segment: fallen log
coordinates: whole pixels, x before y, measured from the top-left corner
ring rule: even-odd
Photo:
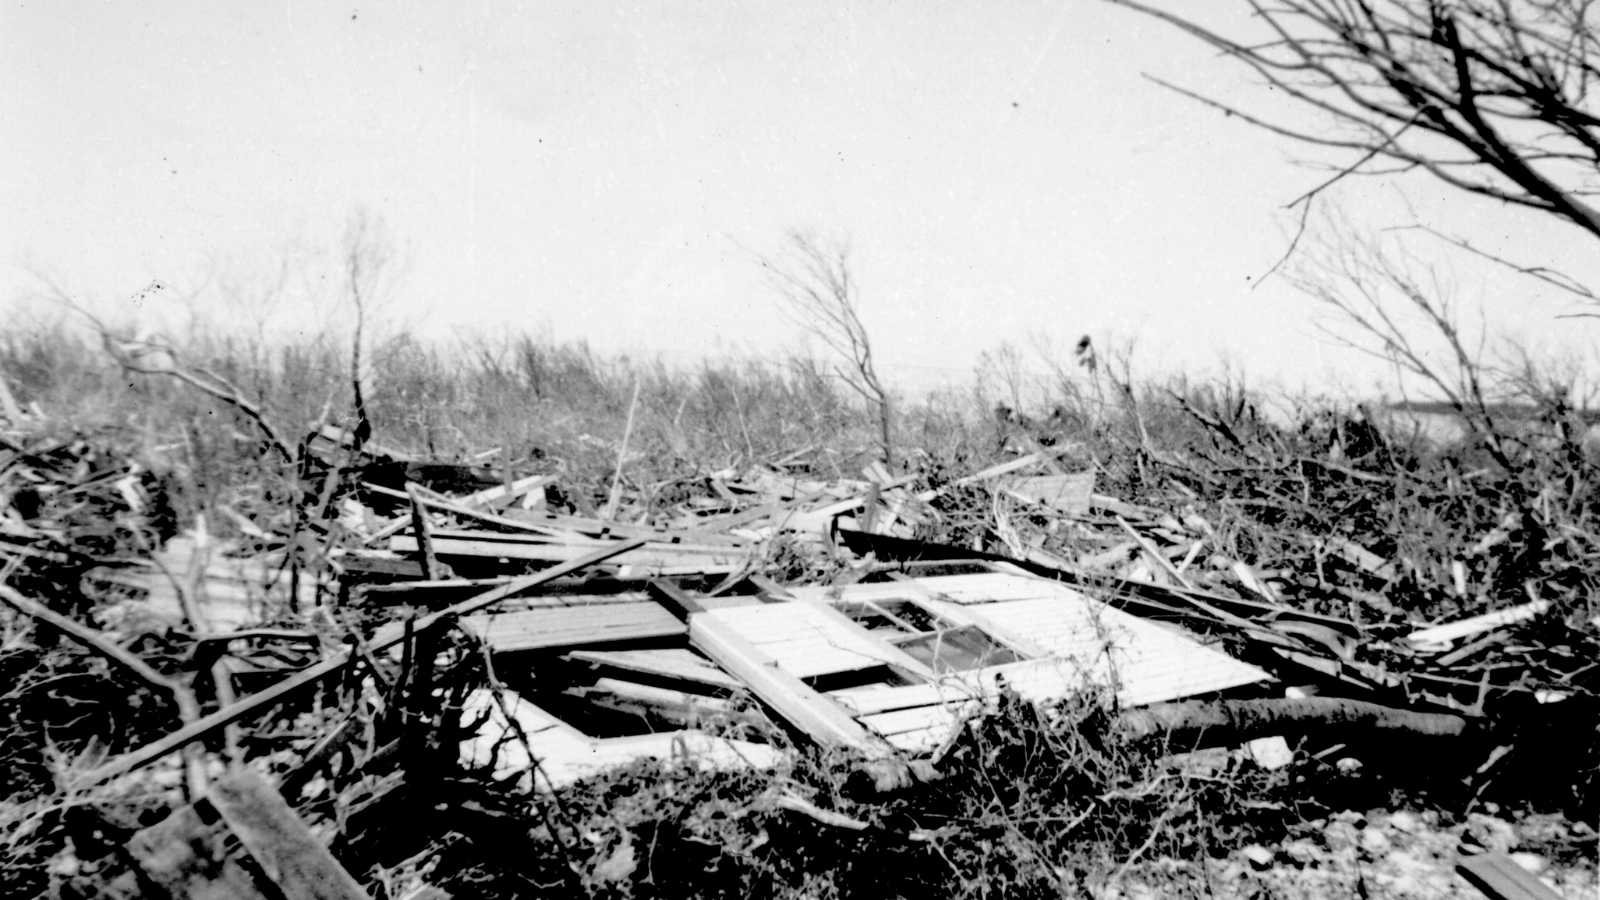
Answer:
[[[1363,701],[1338,698],[1313,698],[1195,701],[1164,703],[1121,712],[1115,727],[1124,736],[1135,741],[1161,738],[1173,745],[1193,747],[1232,745],[1267,736],[1361,732],[1394,733],[1425,737],[1460,737],[1468,731],[1467,718],[1452,714],[1406,710]]]

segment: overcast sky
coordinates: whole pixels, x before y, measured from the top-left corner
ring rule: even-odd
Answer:
[[[1069,348],[1079,335],[1138,342],[1138,362],[1151,371],[1199,370],[1230,359],[1258,378],[1300,387],[1371,381],[1376,370],[1328,342],[1311,322],[1313,306],[1280,278],[1252,286],[1283,252],[1294,221],[1281,207],[1324,176],[1294,163],[1307,153],[1142,80],[1145,71],[1226,96],[1251,96],[1245,73],[1155,22],[1095,0],[1058,2],[432,3],[9,3],[0,24],[0,172],[0,306],[17,316],[45,276],[94,308],[124,310],[151,280],[200,290],[191,302],[285,329],[324,330],[338,291],[305,280],[357,213],[381,225],[398,263],[386,288],[389,320],[432,334],[520,329],[685,360],[705,354],[789,351],[804,333],[781,313],[752,255],[776,251],[795,227],[849,238],[864,316],[890,375],[904,383],[969,377],[978,354],[1002,343]],[[1544,221],[1417,181],[1352,184],[1335,198],[1359,224],[1404,224],[1408,205],[1488,246],[1540,262],[1571,263],[1583,243]],[[1471,275],[1458,278],[1463,301],[1495,331],[1514,331],[1539,347],[1581,346],[1564,304]],[[274,304],[260,299],[281,271],[291,285]]]

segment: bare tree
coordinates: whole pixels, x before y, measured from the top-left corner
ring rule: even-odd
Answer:
[[[347,226],[341,260],[355,316],[351,358],[351,378],[354,412],[356,423],[353,431],[354,447],[357,452],[371,438],[373,429],[366,401],[372,385],[373,372],[369,353],[364,356],[364,347],[368,343],[367,318],[379,280],[389,262],[388,246],[377,227],[371,223],[365,212],[357,212]]]
[[[880,454],[887,465],[895,465],[892,431],[892,400],[877,371],[869,335],[858,313],[857,289],[849,266],[849,250],[843,243],[823,241],[810,234],[796,231],[790,233],[786,252],[779,257],[763,257],[759,260],[789,311],[815,336],[849,363],[849,370],[835,369],[841,380],[866,400],[876,413]]]
[[[1342,226],[1334,226],[1338,231],[1326,243],[1325,248],[1293,269],[1292,280],[1300,290],[1335,312],[1343,327],[1323,325],[1323,331],[1341,344],[1391,363],[1399,372],[1441,397],[1479,440],[1496,463],[1508,471],[1516,468],[1511,430],[1498,417],[1491,398],[1493,370],[1485,362],[1484,336],[1475,337],[1464,327],[1450,291],[1435,274],[1417,260],[1399,258],[1373,241],[1361,239]]]
[[[1422,172],[1466,193],[1549,214],[1600,239],[1600,113],[1594,90],[1600,82],[1600,9],[1592,0],[1243,0],[1236,8],[1251,15],[1229,34],[1201,23],[1191,7],[1163,8],[1148,0],[1110,0],[1175,27],[1249,68],[1283,109],[1312,114],[1292,119],[1210,97],[1160,79],[1155,82],[1275,134],[1331,152],[1330,173],[1288,204],[1300,208],[1300,229],[1276,269],[1293,254],[1305,232],[1314,197],[1344,178]],[[1529,371],[1496,374],[1484,361],[1484,347],[1466,337],[1449,292],[1414,259],[1403,260],[1345,228],[1334,230],[1344,245],[1294,269],[1297,287],[1342,315],[1346,329],[1329,331],[1345,344],[1378,355],[1444,398],[1502,466],[1511,467],[1518,436],[1498,415],[1490,393],[1510,388],[1551,414],[1566,414],[1567,399],[1548,384],[1529,397]],[[1595,304],[1596,292],[1553,268],[1512,262],[1426,223],[1417,227],[1454,247]]]
[[[1552,214],[1600,239],[1600,211],[1591,200],[1600,185],[1600,119],[1594,94],[1600,74],[1600,7],[1587,0],[1243,0],[1262,30],[1261,39],[1225,35],[1197,23],[1188,4],[1178,13],[1135,0],[1111,1],[1173,25],[1254,70],[1273,94],[1330,120],[1335,127],[1324,133],[1271,119],[1158,79],[1158,83],[1280,135],[1341,153],[1335,173],[1292,203],[1305,205],[1320,190],[1348,175],[1422,171],[1461,190]]]

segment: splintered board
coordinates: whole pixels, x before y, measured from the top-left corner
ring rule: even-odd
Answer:
[[[708,660],[687,649],[677,648],[615,651],[574,651],[566,655],[569,659],[586,662],[598,667],[643,674],[731,690],[742,689],[742,682],[723,671]]]
[[[582,778],[648,758],[668,764],[725,770],[745,768],[772,768],[781,754],[769,745],[714,736],[692,730],[601,739],[588,736],[511,691],[479,689],[470,694],[463,705],[462,722],[475,728],[473,735],[462,742],[459,751],[465,765],[490,768],[496,780],[515,779],[525,789],[545,791],[561,788]]]
[[[1005,482],[1005,487],[1013,494],[1023,499],[1041,504],[1072,515],[1085,515],[1089,511],[1092,501],[1095,476],[1093,472],[1034,476],[1011,479]]]
[[[463,627],[479,637],[496,653],[583,646],[630,640],[678,636],[686,633],[686,626],[662,606],[652,601],[616,602],[542,608],[468,617],[462,620]]]

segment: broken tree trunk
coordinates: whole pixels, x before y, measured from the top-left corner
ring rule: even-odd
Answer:
[[[1274,735],[1362,731],[1399,733],[1427,737],[1458,737],[1468,732],[1467,718],[1453,714],[1411,711],[1350,699],[1314,697],[1310,698],[1200,701],[1165,703],[1121,712],[1117,723],[1122,734],[1135,741],[1162,737],[1171,744],[1189,747],[1228,745]]]

